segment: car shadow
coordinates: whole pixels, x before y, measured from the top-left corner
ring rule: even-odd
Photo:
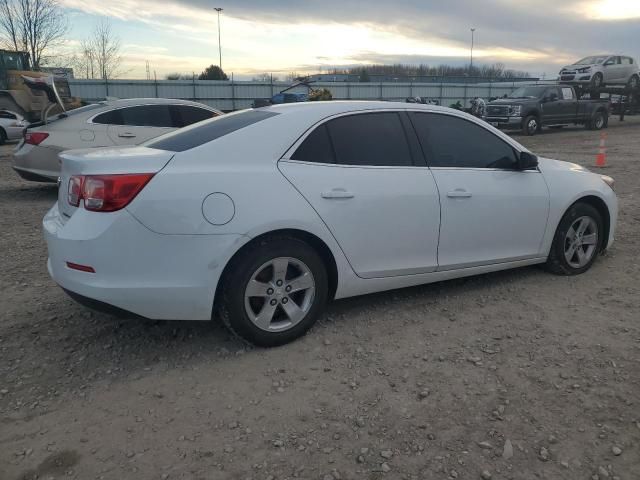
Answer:
[[[60,297],[51,304],[56,314],[34,315],[30,321],[3,328],[3,335],[10,342],[19,342],[30,358],[23,359],[21,365],[33,371],[27,371],[21,387],[24,391],[64,379],[59,391],[74,391],[99,381],[117,381],[145,376],[149,371],[160,372],[202,364],[212,365],[218,362],[231,361],[238,355],[264,355],[268,350],[252,347],[231,334],[219,321],[206,322],[188,321],[156,321],[136,319],[123,319],[89,310],[68,298],[60,291]],[[519,269],[378,293],[331,302],[317,324],[297,347],[295,343],[281,348],[309,348],[318,339],[346,326],[350,320],[363,310],[375,310],[379,308],[401,311],[413,309],[418,301],[421,306],[433,304],[446,297],[471,296],[491,288],[507,286],[543,274],[534,266]],[[42,358],[47,358],[47,365],[42,364]]]

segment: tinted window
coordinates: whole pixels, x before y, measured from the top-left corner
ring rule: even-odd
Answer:
[[[632,59],[628,57],[622,57],[622,64],[629,65],[633,63]]]
[[[173,127],[173,124],[169,108],[169,105],[138,105],[140,106],[127,107],[120,110],[122,115],[123,125],[136,126],[161,127]]]
[[[297,149],[291,158],[295,160],[320,163],[335,163],[333,148],[328,133],[326,123],[314,129]]]
[[[216,113],[206,109],[188,105],[175,105],[171,107],[173,115],[173,125],[176,127],[181,128],[216,116]]]
[[[112,110],[98,115],[93,119],[93,123],[113,125],[122,125],[123,121],[120,108],[116,110]]]
[[[554,95],[558,98],[555,99],[559,99],[563,98],[561,96],[558,88],[550,88],[546,91],[545,96],[548,97],[550,100],[553,94]]]
[[[0,111],[0,118],[7,119],[15,119],[17,118],[16,115],[15,115],[10,112],[4,111]]]
[[[411,166],[412,162],[407,139],[398,113],[393,112],[361,114],[342,117],[326,122],[336,155],[336,163],[347,165],[387,166]]]
[[[196,124],[156,138],[145,144],[146,147],[176,152],[180,152],[194,148],[256,123],[279,114],[270,111],[252,110],[246,110],[239,113],[224,115]]]
[[[443,114],[430,114],[411,112],[411,118],[416,130],[417,134],[430,166],[437,167],[482,168],[514,168],[516,163],[515,152],[511,146],[488,130],[467,120]]]

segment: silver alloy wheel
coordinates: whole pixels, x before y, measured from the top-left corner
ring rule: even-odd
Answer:
[[[538,123],[536,119],[534,118],[533,118],[528,122],[527,126],[528,132],[532,134],[536,132],[538,128]]]
[[[260,329],[271,332],[278,332],[290,329],[305,318],[312,306],[315,295],[315,280],[309,267],[300,260],[289,257],[279,257],[266,262],[253,273],[245,289],[245,310],[250,320]]]
[[[598,226],[595,220],[588,216],[582,216],[575,220],[569,228],[565,237],[564,251],[565,259],[571,267],[578,269],[583,267],[589,263],[595,254],[598,243]]]
[[[639,77],[634,75],[631,79],[630,82],[630,87],[635,89],[637,87],[640,80]]]

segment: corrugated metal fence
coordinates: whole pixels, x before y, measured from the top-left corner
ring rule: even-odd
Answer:
[[[237,82],[232,81],[170,80],[91,80],[71,79],[69,82],[72,94],[87,101],[103,100],[108,97],[123,98],[177,98],[197,101],[225,111],[241,109],[250,107],[254,99],[268,98],[289,86],[285,83]],[[331,91],[334,99],[372,100],[403,101],[408,97],[425,97],[439,101],[441,105],[449,105],[459,101],[467,108],[471,99],[477,97],[488,98],[501,96],[511,92],[524,84],[520,82],[496,82],[476,84],[432,83],[397,83],[319,82],[313,84],[313,88],[325,88]],[[307,92],[306,87],[300,86],[290,92]]]

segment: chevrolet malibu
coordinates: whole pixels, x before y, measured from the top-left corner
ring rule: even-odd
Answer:
[[[576,164],[536,157],[513,139],[472,116],[451,109],[416,104],[372,102],[322,102],[285,105],[246,110],[193,125],[137,146],[64,152],[58,201],[43,220],[49,253],[48,268],[52,278],[74,298],[94,307],[155,319],[209,320],[218,316],[235,333],[256,345],[271,346],[286,343],[304,334],[312,326],[329,300],[542,263],[554,274],[571,275],[587,272],[600,253],[612,244],[618,205],[611,178],[595,174]]]

